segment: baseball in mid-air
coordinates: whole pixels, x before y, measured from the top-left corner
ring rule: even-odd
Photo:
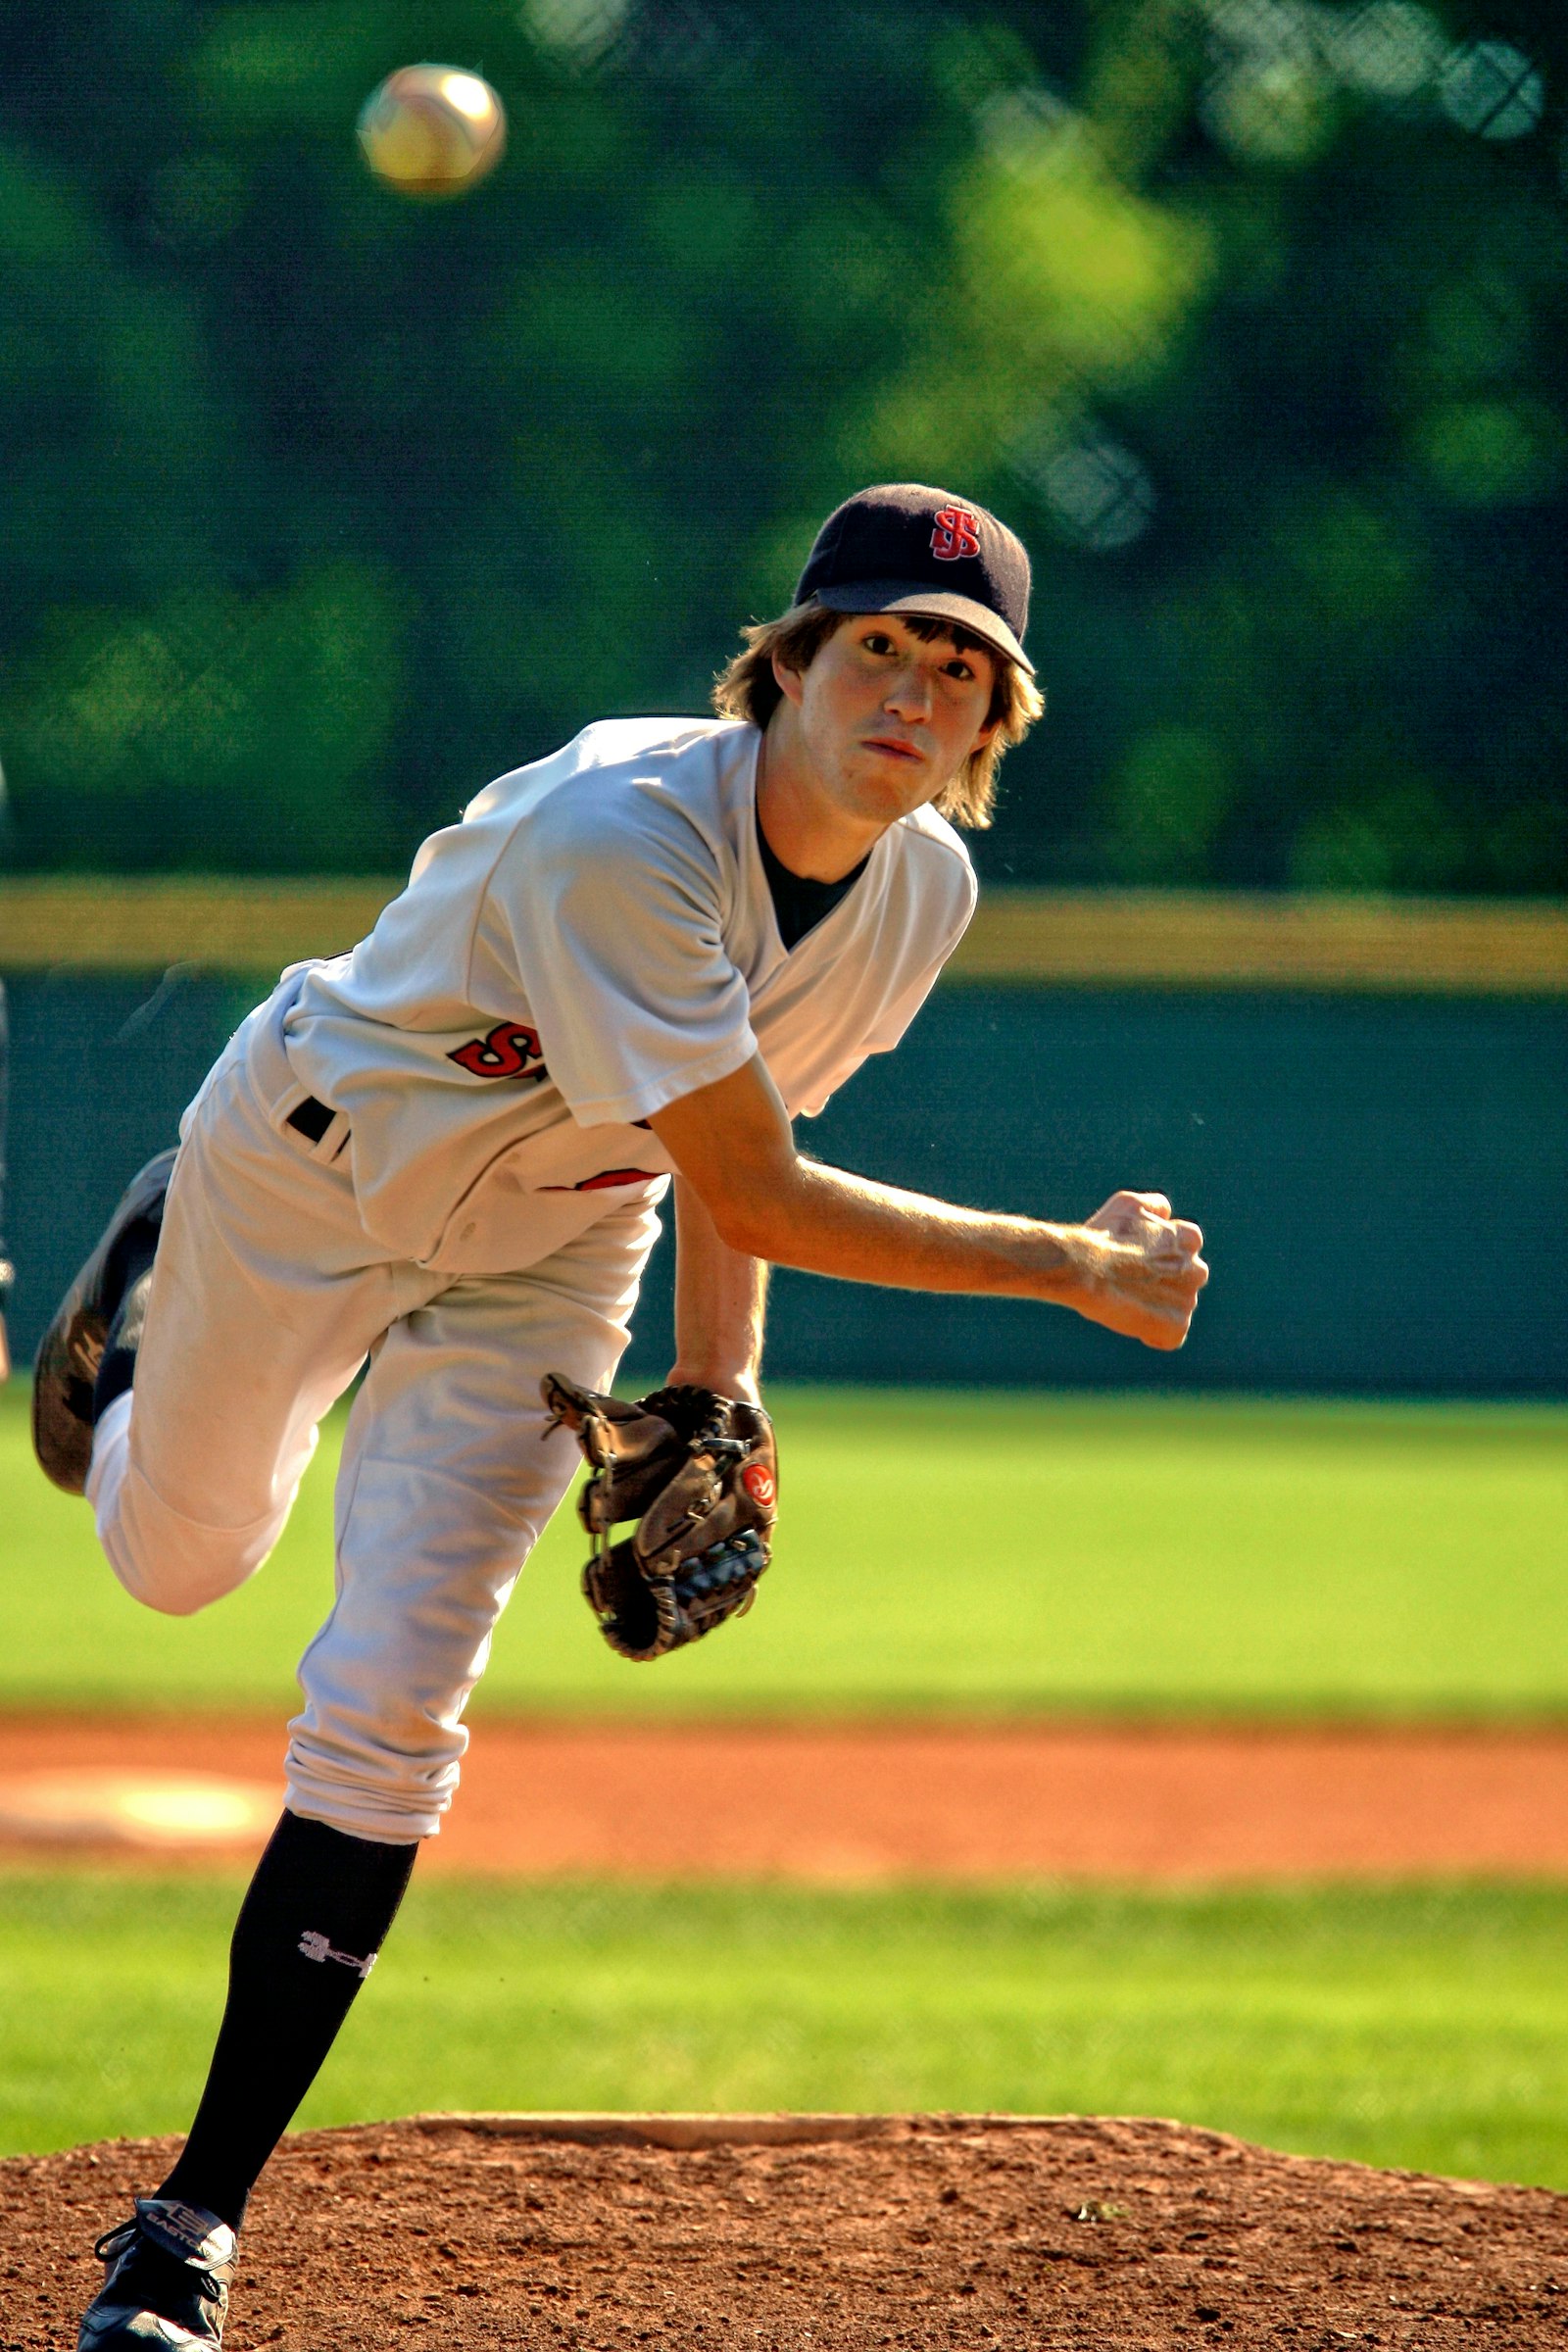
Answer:
[[[464,195],[492,171],[501,158],[506,144],[506,116],[496,91],[480,75],[463,69],[422,62],[394,71],[368,99],[358,119],[358,137],[368,164],[379,180],[403,194],[424,199]]]

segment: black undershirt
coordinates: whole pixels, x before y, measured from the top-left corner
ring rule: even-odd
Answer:
[[[830,913],[852,890],[864,871],[869,858],[863,859],[849,874],[828,883],[797,875],[782,864],[766,840],[759,814],[757,822],[757,838],[773,904],[775,917],[784,947],[787,953]]]

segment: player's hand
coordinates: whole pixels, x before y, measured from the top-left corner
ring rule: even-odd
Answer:
[[[1182,1347],[1209,1270],[1201,1255],[1202,1232],[1194,1222],[1174,1217],[1169,1200],[1161,1194],[1119,1191],[1087,1220],[1081,1232],[1095,1238],[1086,1253],[1084,1293],[1069,1301],[1088,1319],[1153,1348],[1169,1350]]]

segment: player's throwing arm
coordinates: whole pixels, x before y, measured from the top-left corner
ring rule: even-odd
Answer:
[[[1061,1304],[1117,1333],[1165,1350],[1182,1346],[1207,1274],[1200,1227],[1176,1216],[1161,1194],[1120,1191],[1083,1224],[1057,1224],[966,1209],[805,1160],[797,1153],[783,1105],[760,1056],[735,1074],[667,1107],[651,1122],[684,1177],[699,1193],[727,1248],[766,1260],[849,1280],[913,1289],[1028,1297]]]

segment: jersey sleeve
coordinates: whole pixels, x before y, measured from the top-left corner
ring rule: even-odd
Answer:
[[[638,784],[587,776],[552,797],[494,878],[547,1068],[575,1118],[583,1125],[635,1122],[742,1067],[756,1053],[748,988],[723,946],[723,882],[718,855],[701,830],[667,797]]]

